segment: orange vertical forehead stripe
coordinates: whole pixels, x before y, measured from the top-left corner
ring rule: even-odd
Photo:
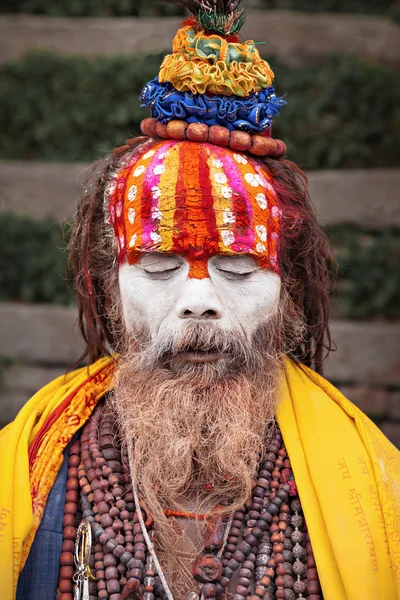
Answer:
[[[127,241],[124,248],[119,246],[121,260],[135,261],[141,252],[163,252],[183,255],[190,262],[190,276],[198,278],[208,276],[207,259],[216,254],[246,254],[254,256],[262,267],[279,273],[278,251],[281,216],[278,199],[271,179],[261,165],[248,156],[206,143],[202,144],[186,141],[165,140],[156,143],[151,150],[132,159],[132,165],[119,172],[105,193],[109,204],[110,219],[118,236],[123,232]]]

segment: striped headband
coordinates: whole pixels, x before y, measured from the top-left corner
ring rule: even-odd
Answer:
[[[201,144],[189,141],[164,140],[154,144],[149,151],[131,153],[106,187],[106,198],[110,221],[113,225],[118,244],[120,262],[134,264],[142,252],[159,252],[182,255],[188,259],[190,265],[189,276],[200,279],[208,276],[207,261],[211,256],[223,254],[227,255],[244,254],[254,256],[262,268],[269,269],[279,274],[278,253],[281,213],[277,196],[270,178],[265,171],[254,159],[232,150],[207,143]]]

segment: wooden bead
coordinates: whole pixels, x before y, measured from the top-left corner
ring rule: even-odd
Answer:
[[[71,526],[68,526],[63,529],[63,538],[66,539],[75,540],[76,534],[76,528]]]
[[[67,492],[66,497],[66,502],[69,503],[69,502],[78,503],[79,499],[79,495],[77,491],[75,490],[71,490]]]
[[[78,479],[69,479],[67,482],[67,491],[76,490],[78,491],[79,489],[79,483]]]
[[[209,128],[207,125],[199,123],[190,123],[187,129],[187,137],[190,141],[197,142],[206,142],[208,139]]]
[[[160,122],[157,122],[156,126],[156,130],[157,136],[162,138],[165,139],[169,139],[169,135],[167,131],[167,125]],[[106,455],[105,456],[105,451],[103,451],[104,457],[108,460],[112,459],[108,459]],[[109,448],[110,452],[111,451],[115,449]],[[112,458],[115,459],[117,458],[117,455],[116,456]]]
[[[281,140],[275,140],[276,146],[276,148],[272,156],[277,157],[279,157],[285,154],[287,150],[286,144]],[[290,461],[285,460],[284,462],[284,466],[287,467],[287,466],[286,462],[288,462],[290,469]]]
[[[249,149],[250,153],[259,156],[265,156],[276,150],[276,146],[275,141],[270,138],[258,135],[252,135],[252,144]]]
[[[147,118],[142,121],[140,125],[141,130],[144,135],[151,137],[157,137],[156,127],[157,125],[157,120],[153,118]]]
[[[61,593],[71,593],[72,591],[72,579],[61,579],[59,583],[59,589]]]
[[[167,125],[167,132],[170,138],[177,140],[185,140],[187,137],[187,133],[188,123],[178,120],[171,120]]]
[[[61,566],[73,566],[74,562],[74,560],[72,552],[62,552],[60,558],[60,562]]]
[[[73,597],[71,593],[62,593],[58,596],[58,600],[73,600]]]
[[[62,552],[69,552],[73,553],[74,551],[75,546],[74,541],[67,539],[69,540],[64,540],[62,544]]]
[[[60,570],[60,578],[63,579],[71,579],[71,581],[74,574],[74,569],[72,566],[68,565],[69,566],[62,566]]]
[[[193,576],[195,580],[204,583],[213,582],[217,581],[220,577],[222,573],[222,565],[220,560],[215,556],[210,554],[206,554],[198,557],[194,563],[193,568]],[[229,563],[229,567],[232,569],[231,565],[232,559]]]
[[[70,526],[75,527],[76,517],[72,514],[65,514],[63,517],[62,523],[63,527],[65,527]]]
[[[307,594],[319,594],[320,590],[321,592],[321,587],[318,581],[308,581],[306,589]]]
[[[250,148],[252,141],[251,136],[247,133],[243,131],[232,131],[230,135],[229,146],[232,150],[241,151],[245,152]]]
[[[319,579],[317,569],[313,568],[309,568],[307,572],[307,577],[309,581],[319,581]]]
[[[216,593],[216,587],[214,584],[210,583],[205,583],[202,588],[202,595],[206,598],[211,598],[215,597]]]
[[[229,143],[230,135],[230,131],[225,127],[213,125],[209,129],[208,139],[209,143],[222,147],[227,147]]]

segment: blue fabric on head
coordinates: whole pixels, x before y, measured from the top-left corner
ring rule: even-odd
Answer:
[[[66,493],[66,487],[68,468],[68,459],[69,445],[64,452],[64,460],[48,498],[41,522],[36,534],[27,560],[18,581],[16,600],[55,600],[58,583],[63,536],[63,527],[62,523]]]
[[[190,92],[179,92],[168,82],[159,82],[157,77],[143,88],[140,98],[144,105],[149,107],[153,117],[165,124],[174,119],[184,120],[189,123],[203,123],[209,126],[216,125],[227,127],[230,131],[235,130],[241,130],[251,133],[261,133],[272,126],[273,118],[278,115],[281,109],[287,102],[276,96],[274,87],[269,87],[260,91],[252,93],[247,98],[240,98],[236,96],[229,96],[198,94]]]

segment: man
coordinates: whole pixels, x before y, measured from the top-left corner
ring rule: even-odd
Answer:
[[[331,261],[330,248],[315,219],[300,170],[282,158],[283,142],[221,124],[223,97],[217,116],[213,108],[223,86],[213,69],[205,100],[192,93],[190,109],[205,103],[206,118],[159,120],[168,96],[182,103],[187,77],[196,87],[203,62],[206,48],[232,56],[243,51],[243,61],[217,62],[229,86],[255,94],[249,77],[268,79],[269,68],[254,52],[251,43],[240,45],[234,36],[239,7],[224,4],[224,28],[204,24],[208,13],[199,13],[178,32],[173,54],[164,61],[159,79],[145,88],[144,96],[158,94],[157,114],[142,124],[144,135],[117,149],[87,185],[79,205],[71,246],[82,331],[90,366],[67,374],[39,392],[0,436],[1,514],[2,598],[34,599],[73,598],[134,599],[174,598],[297,599],[393,599],[400,596],[399,454],[376,427],[320,375],[324,348],[329,348],[327,274]],[[262,105],[275,103],[270,87]],[[260,104],[260,95],[249,100]]]

